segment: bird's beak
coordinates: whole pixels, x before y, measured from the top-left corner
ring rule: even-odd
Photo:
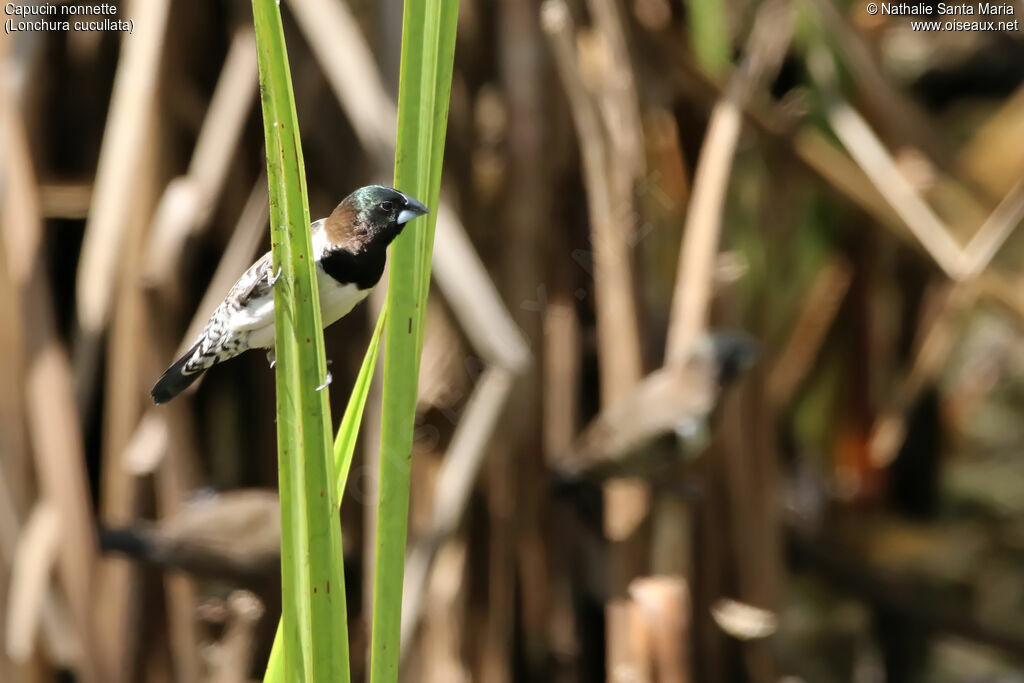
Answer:
[[[429,213],[429,210],[422,203],[411,197],[403,195],[405,198],[405,208],[399,214],[396,221],[400,226],[417,217]]]

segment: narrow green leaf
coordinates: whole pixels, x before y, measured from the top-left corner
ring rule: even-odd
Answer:
[[[343,497],[353,457],[356,441],[379,352],[380,343],[387,315],[387,308],[383,307],[380,313],[360,370],[353,388],[334,443],[334,459],[337,476],[337,489],[336,498],[339,504]]]
[[[282,520],[282,547],[283,673],[287,681],[349,681],[349,664],[340,521],[332,495],[335,483],[333,459],[330,454],[330,415],[326,391],[317,391],[327,375],[311,238],[302,153],[280,11],[276,0],[253,0],[268,169],[273,268],[281,273],[274,290],[279,484]]]
[[[264,677],[264,683],[285,683],[284,667],[283,626],[283,615],[279,622],[276,632]]]
[[[407,527],[410,465],[424,316],[430,278],[430,265],[439,193],[452,74],[458,7],[458,0],[407,0],[404,8],[395,177],[395,187],[425,202],[433,212],[405,231],[392,247],[387,307],[389,312],[386,334],[374,582],[371,651],[371,683],[394,683],[398,676],[401,607]]]
[[[355,383],[334,443],[334,459],[337,476],[336,489],[336,499],[340,502],[343,496],[354,453],[358,432],[376,365],[387,312],[385,307],[380,314]],[[282,683],[284,679],[281,623],[279,623],[264,679],[264,683]]]

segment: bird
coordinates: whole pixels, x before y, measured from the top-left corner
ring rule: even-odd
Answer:
[[[237,489],[218,493],[200,492],[184,500],[176,511],[157,522],[136,520],[126,527],[98,526],[98,541],[101,551],[129,556],[158,567],[185,571],[197,576],[232,578],[246,582],[276,575],[280,568],[280,547],[281,534],[279,497],[275,491],[259,489]]]
[[[725,390],[756,362],[759,347],[754,340],[741,333],[715,331],[704,334],[685,363],[680,366],[667,366],[646,377],[629,396],[601,411],[586,427],[566,451],[555,455],[553,464],[557,485],[573,484],[583,479],[595,481],[624,477],[661,477],[674,462],[700,454],[707,447],[711,419]]]
[[[340,202],[328,217],[311,223],[311,237],[323,326],[327,327],[348,313],[367,296],[380,280],[386,263],[387,247],[401,233],[408,222],[429,212],[423,203],[393,188],[377,185],[369,185],[356,190]],[[268,349],[268,357],[272,357],[275,336],[273,288],[281,274],[280,269],[273,273],[272,256],[269,251],[246,270],[215,310],[201,333],[188,350],[169,366],[150,391],[154,402],[159,405],[168,402],[197,380],[209,368],[251,349]]]

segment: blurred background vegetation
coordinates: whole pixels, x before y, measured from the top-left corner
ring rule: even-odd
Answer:
[[[445,165],[418,403],[403,629],[404,681],[862,681],[1024,681],[1024,421],[1024,239],[1015,230],[1024,215],[1024,4],[1010,0],[1016,27],[991,31],[913,31],[909,18],[867,13],[865,3],[840,0],[461,0]],[[267,203],[251,9],[246,1],[140,0],[118,6],[135,33],[26,31],[0,37],[0,666],[0,681],[242,681],[261,677],[280,607],[273,376],[258,352],[213,370],[194,392],[156,410],[148,388],[267,242]],[[283,6],[313,217],[325,216],[353,187],[391,179],[402,6],[400,0],[286,0]],[[373,392],[342,507],[354,677],[365,674],[380,396]],[[383,298],[378,297],[326,332],[334,414],[341,416]],[[708,331],[743,332],[759,344],[757,361],[719,392],[714,352],[725,338]]]

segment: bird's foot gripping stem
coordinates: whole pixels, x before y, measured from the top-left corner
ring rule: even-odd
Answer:
[[[276,354],[274,348],[267,349],[266,356],[267,360],[271,369],[275,368],[276,362]]]
[[[324,383],[317,387],[315,391],[321,391],[331,384],[333,380],[332,374],[328,371]]]
[[[282,273],[282,267],[279,266],[276,273],[269,281],[270,286],[274,286],[281,277]]]

